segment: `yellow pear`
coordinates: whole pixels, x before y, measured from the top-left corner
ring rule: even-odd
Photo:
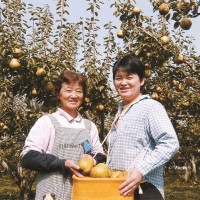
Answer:
[[[118,175],[121,174],[121,171],[112,171],[111,174],[110,178],[117,178]]]
[[[165,35],[161,37],[161,41],[162,45],[164,45],[168,44],[170,40],[168,36]]]
[[[13,57],[9,63],[9,67],[13,69],[17,69],[20,68],[21,65],[19,59],[14,58]]]
[[[36,72],[36,75],[39,76],[45,76],[47,72],[46,71],[44,68],[38,68]]]
[[[90,176],[94,178],[109,178],[111,173],[111,172],[107,165],[103,163],[100,163],[98,164],[92,168],[90,172]]]
[[[109,178],[110,177],[111,177],[112,172],[111,171],[108,167]]]
[[[128,176],[128,171],[123,171],[119,174],[118,174],[116,178],[127,178]]]
[[[14,48],[12,51],[13,55],[16,57],[18,57],[22,55],[23,53],[23,51],[19,48]]]
[[[159,12],[161,15],[165,15],[168,14],[170,9],[168,4],[164,3],[162,3],[159,7]]]
[[[139,7],[135,6],[134,7],[132,11],[132,14],[135,15],[139,15],[141,13],[141,9]]]
[[[36,89],[34,88],[31,93],[33,94],[31,95],[37,95],[38,94]]]
[[[145,78],[150,78],[151,76],[151,70],[149,69],[145,69]]]
[[[180,23],[180,27],[184,30],[189,30],[190,29],[192,25],[192,21],[188,18],[183,18],[185,19],[182,19]]]
[[[92,169],[94,165],[94,161],[93,158],[89,157],[85,157],[81,159],[80,159],[78,163],[79,166],[81,170],[85,173],[89,173],[91,169]]]
[[[46,92],[50,92],[54,91],[54,86],[52,82],[50,81],[48,82],[47,82],[45,86],[45,90]]]
[[[117,37],[119,38],[123,38],[125,36],[125,32],[124,31],[120,29],[117,33]]]

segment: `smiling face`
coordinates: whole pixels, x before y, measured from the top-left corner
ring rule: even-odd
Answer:
[[[128,74],[126,71],[121,68],[119,68],[116,73],[114,80],[114,83],[116,90],[123,100],[124,104],[126,105],[137,99],[142,95],[141,92],[141,86],[145,85],[144,84],[144,78],[140,79],[138,75],[135,73]]]
[[[76,117],[77,115],[77,110],[83,101],[84,96],[83,89],[77,81],[69,84],[65,83],[62,84],[58,97],[60,101],[60,104],[62,109],[73,117]]]

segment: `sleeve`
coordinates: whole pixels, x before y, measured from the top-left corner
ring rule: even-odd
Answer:
[[[31,150],[34,150],[43,153],[51,153],[51,146],[53,145],[52,142],[54,139],[55,131],[50,119],[46,116],[42,116],[44,117],[39,118],[33,126],[30,131],[25,141],[25,144],[21,153],[21,156],[25,155],[25,154]]]
[[[93,158],[96,160],[96,164],[101,163],[107,162],[106,161],[106,155],[104,154],[99,153]]]
[[[32,170],[43,172],[60,171],[64,172],[64,169],[66,172],[65,164],[65,160],[60,159],[52,154],[51,153],[51,148],[53,145],[52,141],[54,140],[55,131],[51,121],[48,116],[44,116],[40,118],[39,118],[31,129],[25,141],[25,144],[22,151],[20,155],[20,159],[21,165],[25,168]]]
[[[135,167],[141,172],[143,176],[147,174],[151,171],[160,166],[163,165],[171,159],[179,149],[179,144],[177,136],[172,124],[169,118],[165,109],[161,104],[157,102],[154,106],[151,106],[148,118],[148,131],[151,135],[153,139],[155,146],[153,150],[149,153],[139,162],[135,164]]]
[[[51,154],[42,153],[34,150],[31,150],[23,156],[21,157],[20,161],[22,166],[27,169],[43,172],[61,171],[64,172],[65,166],[65,161],[64,159],[60,159],[55,156]]]
[[[93,123],[91,123],[91,135],[92,149],[91,154],[92,156],[96,154],[97,152],[97,154],[94,159],[96,160],[97,164],[102,162],[106,162],[106,156],[103,149],[102,144],[101,145],[98,133],[98,130],[95,124]]]

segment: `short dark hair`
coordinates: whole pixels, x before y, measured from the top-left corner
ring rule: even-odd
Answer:
[[[139,76],[140,80],[144,78],[145,76],[145,67],[141,60],[133,54],[129,54],[127,55],[126,55],[122,58],[115,62],[113,68],[113,79],[114,81],[117,72],[119,68],[120,68],[129,74],[135,73]]]
[[[66,69],[62,71],[57,80],[55,83],[55,95],[58,96],[59,94],[63,83],[69,84],[73,83],[78,82],[81,87],[82,87],[83,91],[83,96],[85,97],[87,93],[87,86],[85,77],[80,73],[73,71],[71,71],[67,69]]]

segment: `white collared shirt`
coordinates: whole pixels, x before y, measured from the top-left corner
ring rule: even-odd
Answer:
[[[34,150],[38,151],[42,153],[52,153],[52,150],[54,141],[55,133],[55,129],[50,119],[47,115],[45,115],[40,118],[39,118],[31,129],[27,138],[26,139],[25,144],[21,153],[21,156],[26,154],[29,150]],[[58,108],[58,110],[52,114],[56,117],[56,118],[62,127],[71,128],[85,128],[84,120],[83,119],[79,112],[76,118],[72,117],[62,109]],[[90,130],[91,137],[92,149],[91,154],[95,154],[98,149],[99,154],[100,153],[104,153],[103,149],[99,140],[99,138],[98,131],[96,126],[92,121],[91,124],[91,132]]]

